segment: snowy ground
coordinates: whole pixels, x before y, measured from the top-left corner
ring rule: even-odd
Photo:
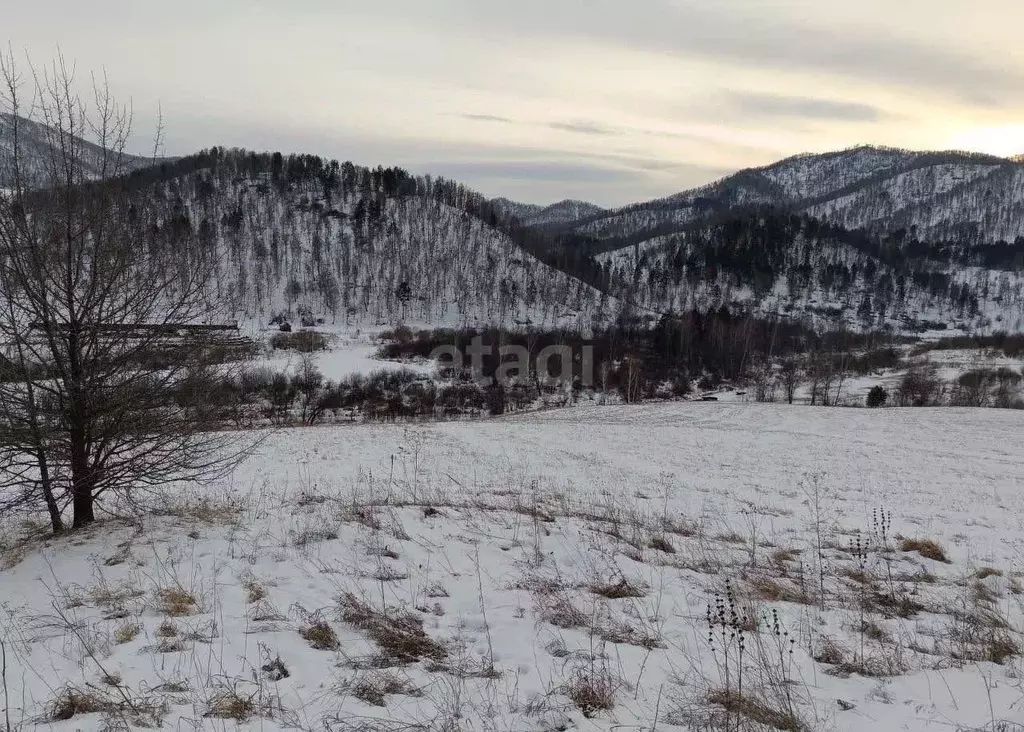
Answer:
[[[5,526],[6,550],[0,558],[0,634],[6,650],[5,701],[13,730],[43,725],[59,732],[160,724],[173,729],[228,729],[240,718],[252,729],[367,730],[651,730],[656,729],[1017,730],[1024,721],[1024,667],[1018,654],[1024,615],[1024,413],[998,410],[857,410],[761,405],[688,403],[567,409],[473,423],[292,429],[269,434],[226,484],[178,491],[153,503],[158,512],[139,522],[112,521],[60,540],[32,537],[31,527]],[[933,540],[949,561],[933,559],[935,548],[903,540]]]

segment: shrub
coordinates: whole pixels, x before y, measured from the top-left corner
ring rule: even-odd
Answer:
[[[887,391],[881,385],[875,385],[869,392],[867,399],[867,406],[870,408],[876,408],[884,406],[888,397]]]
[[[899,406],[910,406],[919,407],[934,406],[941,396],[943,385],[934,366],[926,365],[916,367],[907,372],[902,379],[897,393]]]
[[[327,349],[327,337],[318,332],[309,330],[294,332],[282,331],[271,336],[270,345],[275,350],[293,350],[303,353],[309,353]]]

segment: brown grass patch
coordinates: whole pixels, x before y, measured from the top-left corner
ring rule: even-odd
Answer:
[[[905,593],[893,594],[880,591],[873,591],[867,600],[872,609],[888,617],[910,618],[925,610],[925,606]]]
[[[748,694],[740,695],[734,690],[724,690],[720,689],[711,691],[708,696],[708,702],[720,707],[730,714],[745,718],[753,722],[770,728],[787,732],[802,732],[808,728],[791,712],[773,707],[764,701]]]
[[[155,592],[158,605],[157,611],[164,615],[172,617],[181,617],[193,614],[198,610],[198,602],[194,595],[180,587],[159,589]]]
[[[788,582],[782,582],[766,577],[760,577],[751,581],[750,586],[755,597],[760,600],[770,602],[787,602],[797,604],[809,605],[814,604],[814,600],[806,592]]]
[[[234,691],[226,690],[214,694],[209,701],[204,717],[219,719],[232,719],[238,722],[246,721],[256,714],[257,708],[254,698],[241,695]]]
[[[598,669],[588,670],[578,671],[564,689],[565,693],[582,713],[587,718],[591,718],[600,712],[614,709],[615,694],[619,684],[609,674]]]
[[[340,642],[335,631],[327,622],[320,620],[316,620],[300,628],[298,632],[301,637],[308,642],[311,647],[318,650],[328,650],[332,651],[340,648]]]
[[[409,574],[396,569],[388,565],[383,565],[376,570],[370,577],[379,582],[388,582],[403,581],[409,579]]]
[[[999,577],[1003,577],[1003,571],[989,567],[985,567],[980,569],[975,573],[975,577],[979,580],[983,580],[993,576]]]
[[[943,548],[937,542],[927,539],[908,539],[902,541],[900,547],[901,551],[906,552],[915,552],[925,558],[944,563],[951,563]]]
[[[141,625],[137,623],[126,622],[118,626],[115,630],[114,635],[115,641],[119,644],[125,644],[131,642],[138,636],[142,629]]]
[[[403,664],[416,662],[423,658],[440,659],[447,656],[447,650],[437,641],[433,639],[424,631],[422,618],[411,613],[378,611],[349,592],[341,601],[341,613],[344,621],[365,632],[375,641],[387,658]]]
[[[77,715],[115,711],[118,707],[108,697],[92,691],[86,691],[69,686],[59,692],[47,707],[46,718],[51,721],[68,721]]]
[[[255,603],[265,599],[268,594],[266,588],[254,580],[249,580],[244,585],[247,595],[246,603],[250,604]]]
[[[613,583],[592,585],[590,589],[594,593],[608,599],[616,599],[637,598],[646,596],[647,592],[643,589],[628,582],[625,578],[621,578],[618,582]]]
[[[371,706],[386,707],[386,697],[390,695],[421,696],[421,692],[415,688],[407,681],[389,673],[378,673],[365,676],[357,681],[351,688],[352,695]]]
[[[539,614],[542,620],[558,628],[567,629],[586,626],[590,620],[563,592],[557,592],[541,598],[541,605]]]

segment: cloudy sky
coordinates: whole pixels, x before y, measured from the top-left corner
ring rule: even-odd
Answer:
[[[542,203],[572,196],[612,205],[668,194],[801,151],[820,151],[867,143],[926,149],[960,147],[1002,154],[1024,153],[1024,52],[1017,36],[1024,21],[1024,4],[1016,0],[478,0],[88,0],[37,0],[4,8],[3,31],[15,52],[45,64],[59,47],[81,72],[106,69],[116,95],[133,103],[140,140],[152,128],[158,106],[164,110],[167,154],[182,154],[214,144],[315,153],[368,165],[395,165],[459,178],[489,195]]]

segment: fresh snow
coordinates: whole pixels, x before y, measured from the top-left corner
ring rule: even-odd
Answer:
[[[266,433],[229,480],[215,486],[187,486],[147,500],[156,512],[136,521],[112,520],[64,538],[15,540],[27,527],[6,519],[6,566],[0,574],[1,635],[6,649],[6,703],[14,730],[42,725],[56,731],[110,729],[123,720],[83,713],[63,722],[43,719],[64,685],[90,691],[113,704],[165,702],[165,729],[227,729],[235,722],[207,717],[211,698],[228,691],[250,701],[258,714],[244,725],[247,729],[601,730],[698,728],[709,686],[718,686],[721,654],[708,646],[706,608],[730,580],[746,614],[761,617],[760,632],[747,634],[748,690],[767,681],[757,669],[780,667],[803,720],[815,731],[996,729],[994,721],[1024,722],[1020,658],[998,663],[953,660],[976,613],[1005,619],[1018,643],[1023,620],[1020,571],[1024,550],[1024,414],[997,410],[864,410],[729,404],[669,404],[576,408],[476,422],[290,429]],[[370,632],[342,619],[338,600],[348,592],[379,611],[414,614],[448,655],[384,669]],[[868,613],[883,639],[864,638],[858,606],[857,559],[849,552],[858,538],[871,548],[862,568],[924,608],[909,619]],[[817,536],[821,535],[826,608],[754,597],[758,581],[817,585]],[[569,697],[575,679],[606,675],[614,691],[614,708],[585,717]],[[829,640],[892,676],[829,675],[830,666],[813,660]],[[298,633],[317,620],[326,621],[339,636],[338,650],[314,650]],[[901,537],[932,539],[946,549],[950,564],[898,550]],[[157,593],[172,588],[194,596],[181,617],[168,618]],[[623,580],[647,593],[641,598],[605,599],[590,588]],[[358,698],[387,674],[398,693],[385,694],[381,708]],[[779,661],[771,612],[794,643]],[[279,656],[291,675],[274,681],[261,668]],[[654,536],[669,540],[675,554],[648,548]],[[878,511],[892,515],[883,546]],[[117,633],[136,624],[141,632],[129,641]],[[562,629],[566,607],[579,615]],[[268,593],[252,603],[251,586]]]

